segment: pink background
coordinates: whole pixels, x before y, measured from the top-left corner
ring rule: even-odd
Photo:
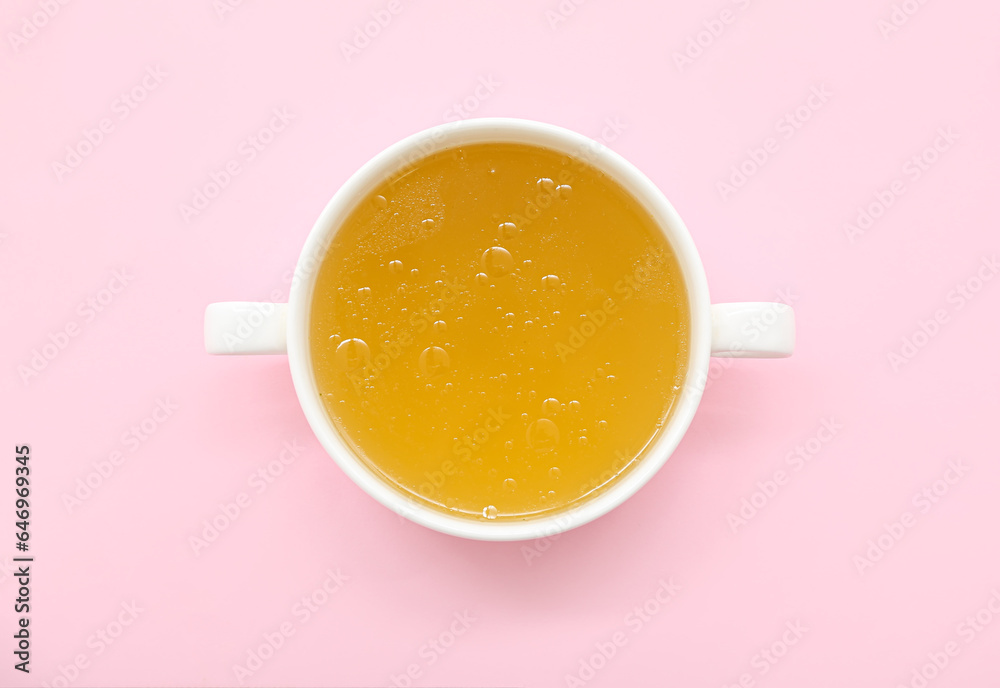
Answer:
[[[285,622],[295,631],[245,683],[254,686],[386,686],[416,664],[418,686],[734,686],[920,686],[994,686],[1000,681],[1000,620],[987,606],[1000,586],[1000,470],[996,458],[1000,282],[986,262],[998,247],[1000,5],[984,0],[905,3],[915,14],[884,37],[893,2],[700,1],[696,2],[401,2],[393,16],[386,2],[244,2],[220,17],[211,0],[180,3],[70,2],[34,32],[22,24],[47,2],[10,0],[1,16],[0,295],[4,316],[1,446],[0,685],[236,685],[234,668]],[[476,116],[516,116],[552,122],[605,140],[661,186],[686,221],[701,251],[715,301],[772,300],[791,292],[798,319],[798,352],[788,361],[738,361],[716,373],[688,435],[664,469],[631,501],[593,524],[541,543],[490,544],[452,539],[404,521],[355,488],[320,449],[298,408],[284,357],[212,358],[203,352],[203,307],[218,300],[285,298],[289,271],[313,222],[336,188],[370,157],[403,136],[455,117],[463,100]],[[13,671],[13,446],[32,447],[32,673]],[[202,213],[185,222],[180,207],[234,158],[242,170]],[[250,503],[209,548],[195,553],[189,539],[243,492]],[[268,121],[274,108],[285,108],[294,119],[249,163],[237,150]],[[843,228],[896,180],[903,193],[853,242]],[[304,623],[292,606],[321,587],[330,570],[349,577]],[[293,442],[304,448],[260,494],[247,481]],[[67,174],[53,169],[105,118],[111,132]],[[340,49],[376,12],[392,20],[348,62]],[[967,467],[933,504],[912,497],[946,476],[949,460]],[[64,344],[40,373],[25,378],[23,367],[52,340]],[[734,194],[717,187],[745,160],[751,175]],[[745,499],[766,504],[743,525],[730,523]],[[124,630],[116,625],[123,602],[143,610]],[[679,67],[674,55],[701,38],[701,53]],[[655,599],[662,578],[680,587],[665,606]],[[66,501],[89,476],[97,486],[76,506]],[[750,156],[771,137],[770,154],[756,170]],[[607,661],[595,653],[614,639],[627,641]],[[804,465],[788,455],[799,445],[816,451]],[[119,97],[135,87],[143,100],[130,110]],[[921,346],[898,364],[905,337]],[[830,417],[841,427],[833,437],[818,428]],[[128,282],[104,292],[118,269]],[[94,638],[121,630],[111,646]],[[499,83],[475,96],[480,79]],[[786,484],[766,485],[780,468]]]

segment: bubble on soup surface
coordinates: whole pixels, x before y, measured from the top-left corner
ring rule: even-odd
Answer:
[[[431,346],[422,351],[418,360],[418,364],[421,371],[426,377],[434,377],[448,371],[450,364],[450,358],[447,352],[443,348],[436,346]]]
[[[357,338],[351,338],[343,341],[338,345],[334,355],[336,365],[341,371],[348,372],[356,370],[365,366],[370,359],[370,348],[364,340]]]
[[[481,260],[486,273],[493,277],[501,277],[507,275],[512,271],[514,264],[511,254],[505,249],[501,247],[491,247],[484,252]]]
[[[498,238],[503,239],[512,239],[517,233],[517,228],[515,224],[510,222],[499,223],[498,230]]]
[[[527,429],[526,438],[529,445],[534,449],[541,452],[547,452],[553,450],[559,442],[559,430],[554,422],[546,418],[542,418],[534,421]]]

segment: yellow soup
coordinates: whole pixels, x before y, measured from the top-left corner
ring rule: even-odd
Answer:
[[[435,153],[413,164],[363,199],[335,236],[319,269],[311,308],[310,345],[318,392],[336,428],[372,470],[412,497],[441,510],[478,519],[518,519],[568,508],[607,486],[634,465],[668,417],[682,387],[688,352],[690,314],[680,268],[672,249],[644,208],[615,182],[585,162],[543,148],[514,144],[479,144]]]

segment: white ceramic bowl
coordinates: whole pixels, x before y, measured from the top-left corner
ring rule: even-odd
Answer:
[[[444,533],[481,540],[523,540],[549,536],[589,522],[618,506],[645,484],[660,469],[678,445],[694,416],[709,372],[709,356],[782,357],[791,355],[794,344],[794,315],[789,305],[774,303],[711,304],[704,270],[690,234],[679,216],[660,190],[634,166],[606,147],[580,134],[552,125],[520,119],[496,118],[455,121],[417,133],[387,148],[358,170],[332,197],[308,236],[296,267],[287,304],[232,302],[210,304],[205,313],[205,343],[209,354],[287,354],[296,391],[307,420],[326,451],[355,483],[378,501],[415,522]],[[678,257],[687,288],[691,318],[688,369],[685,387],[670,417],[637,464],[601,492],[560,513],[518,521],[477,519],[447,514],[409,497],[367,467],[337,432],[321,402],[312,371],[308,331],[310,306],[317,269],[333,236],[360,200],[400,169],[433,152],[465,145],[492,142],[520,143],[543,147],[583,160],[609,175],[630,192],[655,219]]]

